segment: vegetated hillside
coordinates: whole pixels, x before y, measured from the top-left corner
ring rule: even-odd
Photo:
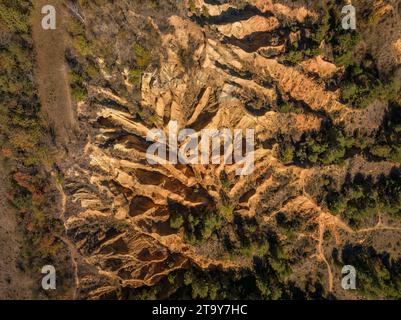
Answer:
[[[400,181],[400,127],[401,1],[353,1],[358,13],[358,30],[346,31],[341,29],[341,1],[268,1],[138,0],[132,1],[64,1],[64,8],[70,15],[68,26],[69,45],[64,56],[69,67],[70,85],[82,138],[68,146],[68,154],[58,164],[66,202],[62,214],[67,235],[76,251],[78,298],[106,298],[137,299],[174,298],[312,299],[375,298],[399,299],[401,290],[400,265],[401,216]],[[255,169],[251,175],[235,176],[238,165],[151,165],[146,161],[147,135],[153,127],[167,131],[171,121],[176,121],[180,129],[255,129]],[[341,286],[341,268],[348,263],[357,269],[357,290],[344,290]]]
[[[2,232],[0,247],[2,262],[0,266],[0,296],[4,299],[31,299],[62,298],[71,296],[73,285],[71,270],[70,252],[62,239],[65,231],[57,214],[57,193],[51,173],[58,171],[54,159],[55,149],[51,142],[49,128],[42,120],[42,109],[38,97],[37,80],[35,72],[35,45],[32,38],[32,27],[30,20],[34,8],[31,1],[21,1],[5,0],[0,2],[0,126],[1,192],[0,192]],[[57,292],[45,292],[41,289],[42,267],[48,264],[56,265],[59,278]]]

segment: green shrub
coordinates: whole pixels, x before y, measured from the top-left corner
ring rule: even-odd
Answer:
[[[291,145],[285,145],[280,151],[280,159],[283,163],[287,164],[292,162],[294,157],[294,147]]]
[[[358,271],[357,275],[357,291],[365,297],[371,299],[383,299],[396,300],[401,298],[401,293],[400,289],[401,281],[401,275],[400,270],[401,260],[389,259],[387,253],[380,253],[371,247],[367,247],[359,245],[346,245],[342,251],[342,260],[344,264],[351,265],[355,267]]]
[[[138,43],[134,43],[133,46],[134,54],[136,63],[139,68],[143,70],[144,69],[146,68],[149,63],[151,58],[151,54],[149,50],[146,49],[139,44]]]
[[[347,181],[343,186],[340,192],[329,188],[329,191],[324,201],[332,212],[341,215],[343,219],[347,220],[352,226],[357,227],[361,226],[366,218],[377,215],[381,211],[392,215],[396,218],[401,218],[401,196],[399,192],[401,189],[401,178],[398,170],[394,170],[389,176],[383,176],[376,181],[369,177],[365,177],[358,175],[351,181]]]
[[[394,101],[390,103],[389,109],[387,113],[384,118],[383,123],[378,134],[377,135],[375,145],[369,148],[369,153],[373,156],[389,160],[396,162],[401,163],[401,106]]]
[[[4,23],[10,30],[11,32],[20,33],[28,33],[29,29],[29,16],[24,12],[23,12],[19,6],[18,2],[14,1],[3,1],[0,5],[0,18]],[[20,1],[21,6],[23,2],[27,1]]]
[[[179,215],[175,215],[171,217],[170,218],[170,225],[173,229],[177,229],[181,228],[184,222],[184,220],[183,216]]]

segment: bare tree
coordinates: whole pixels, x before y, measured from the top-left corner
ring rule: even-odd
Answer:
[[[74,1],[67,1],[66,5],[69,10],[84,24],[85,24],[85,19],[80,12],[80,8],[78,3]]]

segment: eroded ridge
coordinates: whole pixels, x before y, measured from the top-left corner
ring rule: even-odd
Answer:
[[[287,275],[288,263],[300,274],[327,269],[325,290],[329,293],[339,289],[334,282],[333,260],[328,253],[329,249],[363,233],[367,234],[379,229],[394,232],[400,231],[399,223],[355,228],[316,201],[311,189],[324,174],[334,171],[343,181],[348,174],[354,175],[353,166],[358,165],[362,172],[369,172],[367,160],[357,156],[346,160],[345,164],[307,168],[281,162],[279,153],[280,141],[277,137],[290,135],[298,141],[305,132],[319,131],[324,120],[329,116],[335,125],[354,118],[356,125],[371,109],[356,110],[342,101],[338,91],[329,90],[321,80],[338,72],[339,67],[319,56],[297,65],[285,63],[281,58],[285,53],[286,45],[297,34],[287,25],[302,26],[308,19],[318,21],[319,13],[306,5],[291,5],[284,1],[255,1],[239,7],[231,3],[211,4],[207,1],[193,1],[192,10],[207,12],[200,16],[191,11],[186,2],[160,22],[155,15],[142,16],[159,42],[155,63],[148,65],[140,75],[140,85],[136,84],[121,56],[117,60],[119,74],[107,66],[107,57],[98,57],[96,63],[102,81],[88,85],[88,98],[78,103],[78,116],[87,137],[81,152],[62,168],[65,178],[64,188],[67,198],[65,224],[69,238],[76,245],[82,265],[78,273],[81,298],[102,298],[118,295],[121,289],[152,287],[176,272],[194,267],[202,270],[245,271],[255,267],[254,255],[282,257],[286,262],[283,266],[269,259],[278,277],[300,286],[296,275]],[[157,128],[167,132],[171,121],[177,122],[179,129],[190,128],[200,133],[202,129],[255,129],[254,169],[251,175],[237,176],[234,171],[239,165],[149,165],[146,155],[150,142],[145,139],[151,129]],[[237,224],[241,220],[254,222],[255,234],[264,234],[278,246],[274,249],[260,242],[248,244],[252,254],[234,254],[229,258],[230,250],[241,231]],[[96,32],[112,20],[99,20],[93,12],[103,12],[95,3],[80,8],[86,28]],[[127,5],[124,16],[127,24],[137,31],[136,20],[142,13]],[[280,112],[283,100],[298,105],[304,112]],[[372,131],[380,125],[384,112],[383,108],[374,123],[364,129]],[[283,229],[283,221],[297,220],[291,234]],[[377,165],[389,172],[395,163],[383,161]],[[145,58],[146,54],[134,46],[138,56]],[[202,225],[203,242],[196,238]],[[335,241],[325,240],[327,230]],[[198,222],[208,216],[208,223]],[[115,45],[122,46],[119,38]]]

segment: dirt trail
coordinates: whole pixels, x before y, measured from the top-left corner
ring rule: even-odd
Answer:
[[[56,137],[56,143],[65,147],[74,139],[75,115],[71,98],[68,77],[68,70],[65,60],[65,51],[67,39],[66,34],[67,9],[63,5],[64,1],[60,0],[38,0],[34,2],[34,8],[31,17],[36,65],[35,73],[38,86],[40,100],[42,108],[42,114],[47,126],[54,130]],[[53,5],[56,9],[56,30],[44,30],[42,27],[42,20],[44,16],[41,11],[44,5]],[[64,242],[68,248],[70,252],[76,287],[74,293],[73,297],[75,300],[79,284],[77,258],[78,254],[76,249],[70,240],[62,236],[58,237]],[[55,181],[55,184],[61,195],[61,217],[64,222],[64,216],[66,204],[66,196],[61,185]]]
[[[66,19],[67,15],[62,0],[35,0],[34,7],[31,18],[35,54],[36,58],[36,75],[43,115],[47,125],[53,129],[56,135],[56,142],[65,146],[70,142],[73,136],[73,130],[75,126],[75,119],[70,93],[67,68],[65,62],[66,28]],[[41,12],[43,5],[53,5],[56,9],[56,30],[44,30],[42,27],[42,19],[44,16]]]
[[[384,224],[383,225],[381,212],[378,212],[378,223],[373,227],[354,230],[338,217],[334,216],[328,211],[319,206],[313,198],[305,190],[306,176],[310,171],[302,170],[299,174],[300,178],[299,180],[300,188],[303,192],[302,195],[292,201],[289,205],[298,207],[302,211],[308,211],[312,210],[319,214],[315,219],[318,225],[317,235],[316,233],[310,237],[317,241],[316,254],[315,254],[317,261],[323,261],[326,265],[327,269],[328,291],[332,293],[334,284],[334,275],[330,264],[325,255],[324,248],[324,235],[327,229],[334,235],[337,244],[341,244],[341,238],[337,230],[342,230],[350,234],[367,233],[378,231],[401,231],[401,227],[395,227]]]
[[[72,242],[71,240],[64,236],[58,236],[60,240],[64,242],[68,248],[70,252],[71,261],[73,269],[74,275],[75,288],[74,290],[73,297],[71,297],[75,300],[77,298],[77,294],[79,289],[80,283],[78,271],[78,265],[77,261],[79,253],[76,247]],[[66,209],[67,197],[61,184],[56,181],[55,180],[55,184],[61,196],[60,211],[60,216],[64,224],[65,224],[65,215]]]

